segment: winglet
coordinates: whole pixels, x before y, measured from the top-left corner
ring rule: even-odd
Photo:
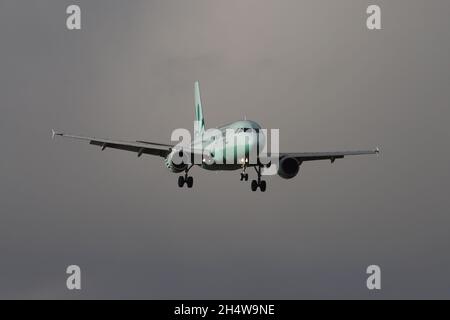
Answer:
[[[375,152],[377,154],[381,153],[380,152],[380,151],[379,147],[376,147]]]
[[[54,139],[55,135],[60,135],[60,136],[63,134],[56,131],[53,129],[52,130],[52,139]]]

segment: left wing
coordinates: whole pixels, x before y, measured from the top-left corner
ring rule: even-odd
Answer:
[[[109,148],[116,149],[133,152],[137,153],[138,158],[143,154],[155,155],[156,156],[165,157],[172,151],[173,145],[156,143],[149,142],[143,141],[121,141],[105,139],[101,139],[93,137],[89,137],[67,134],[53,130],[52,131],[52,139],[56,136],[61,136],[61,137],[87,141],[92,145],[98,146],[102,148],[102,150]]]
[[[344,158],[345,156],[360,155],[364,155],[377,154],[381,151],[377,148],[373,150],[366,150],[348,151],[326,152],[320,152],[298,153],[280,153],[279,158],[285,157],[296,158],[299,163],[306,161],[325,160],[329,160],[333,162],[337,159]]]

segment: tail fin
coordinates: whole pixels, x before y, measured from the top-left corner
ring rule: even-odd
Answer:
[[[201,99],[200,92],[199,82],[197,81],[196,81],[194,86],[195,92],[195,126],[194,132],[195,136],[200,135],[205,131],[205,123],[203,115]]]

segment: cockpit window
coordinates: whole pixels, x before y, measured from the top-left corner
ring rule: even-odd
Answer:
[[[245,132],[249,132],[253,130],[254,132],[258,133],[259,131],[259,129],[257,128],[237,128],[235,132],[236,133]]]

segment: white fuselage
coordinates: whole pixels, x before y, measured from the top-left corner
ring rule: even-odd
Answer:
[[[207,130],[203,135],[195,137],[191,147],[197,150],[204,150],[203,168],[211,170],[235,170],[247,166],[256,165],[258,150],[264,150],[266,139],[264,133],[260,132],[261,126],[254,121],[246,120],[241,120],[221,127]]]

